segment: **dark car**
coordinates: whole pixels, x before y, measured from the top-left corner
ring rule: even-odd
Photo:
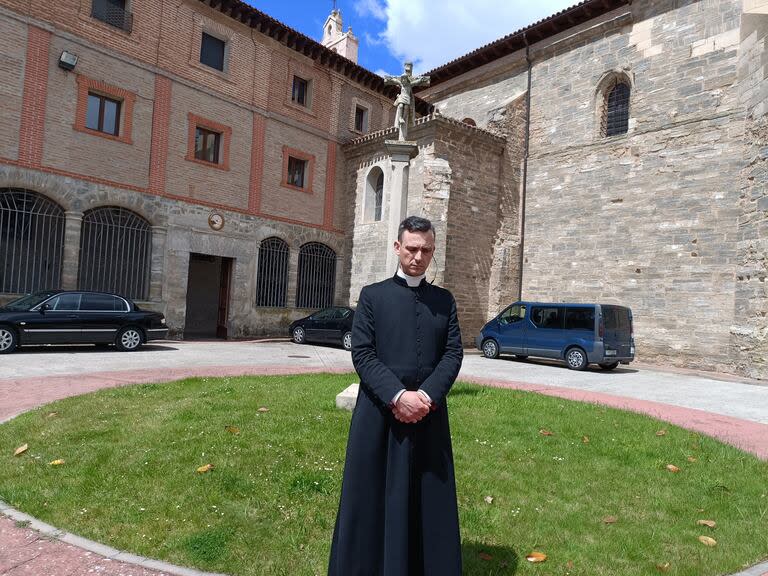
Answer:
[[[134,351],[147,341],[165,338],[168,330],[163,313],[144,311],[131,301],[119,295],[95,292],[51,290],[24,296],[0,308],[0,354],[13,352],[18,346],[42,344],[80,344],[85,343],[101,345],[114,344],[117,349],[123,351]]]
[[[289,327],[289,331],[294,342],[301,344],[307,342],[319,342],[340,344],[347,350],[351,350],[351,332],[354,315],[354,309],[346,307],[328,307],[320,310],[306,317],[294,321]]]

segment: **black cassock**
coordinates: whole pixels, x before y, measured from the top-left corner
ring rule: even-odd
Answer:
[[[459,371],[463,355],[455,302],[449,291],[422,281],[418,287],[410,288],[402,277],[396,277],[368,286],[361,291],[352,329],[352,357],[361,385],[350,427],[340,505],[333,537],[328,576],[461,576],[461,551],[454,471],[446,397]],[[402,388],[425,391],[434,403],[434,410],[417,424],[404,424],[394,418],[389,403]]]

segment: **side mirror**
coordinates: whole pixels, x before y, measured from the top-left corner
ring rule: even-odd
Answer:
[[[51,309],[51,308],[50,304],[46,303],[41,306],[39,310],[41,314],[43,314],[47,311]]]

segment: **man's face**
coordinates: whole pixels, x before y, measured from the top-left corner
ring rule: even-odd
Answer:
[[[434,255],[435,239],[434,233],[431,230],[426,232],[410,232],[406,230],[403,232],[401,241],[395,241],[394,246],[395,252],[399,258],[400,266],[405,274],[412,276],[418,276],[425,273]]]

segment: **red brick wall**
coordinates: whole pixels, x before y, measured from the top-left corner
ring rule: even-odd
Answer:
[[[19,142],[24,85],[24,66],[28,39],[27,35],[28,29],[27,25],[16,20],[0,18],[0,52],[3,56],[0,60],[0,102],[2,102],[2,113],[0,113],[0,157],[12,159],[18,159],[19,149]]]
[[[150,162],[149,187],[151,193],[161,195],[165,193],[166,177],[166,171],[168,156],[169,131],[172,91],[172,82],[164,76],[155,75],[155,86],[153,116]]]
[[[50,33],[35,27],[30,27],[28,32],[22,108],[19,139],[19,161],[26,165],[39,166],[42,160],[45,123],[45,114],[48,80],[48,55],[51,37]]]

